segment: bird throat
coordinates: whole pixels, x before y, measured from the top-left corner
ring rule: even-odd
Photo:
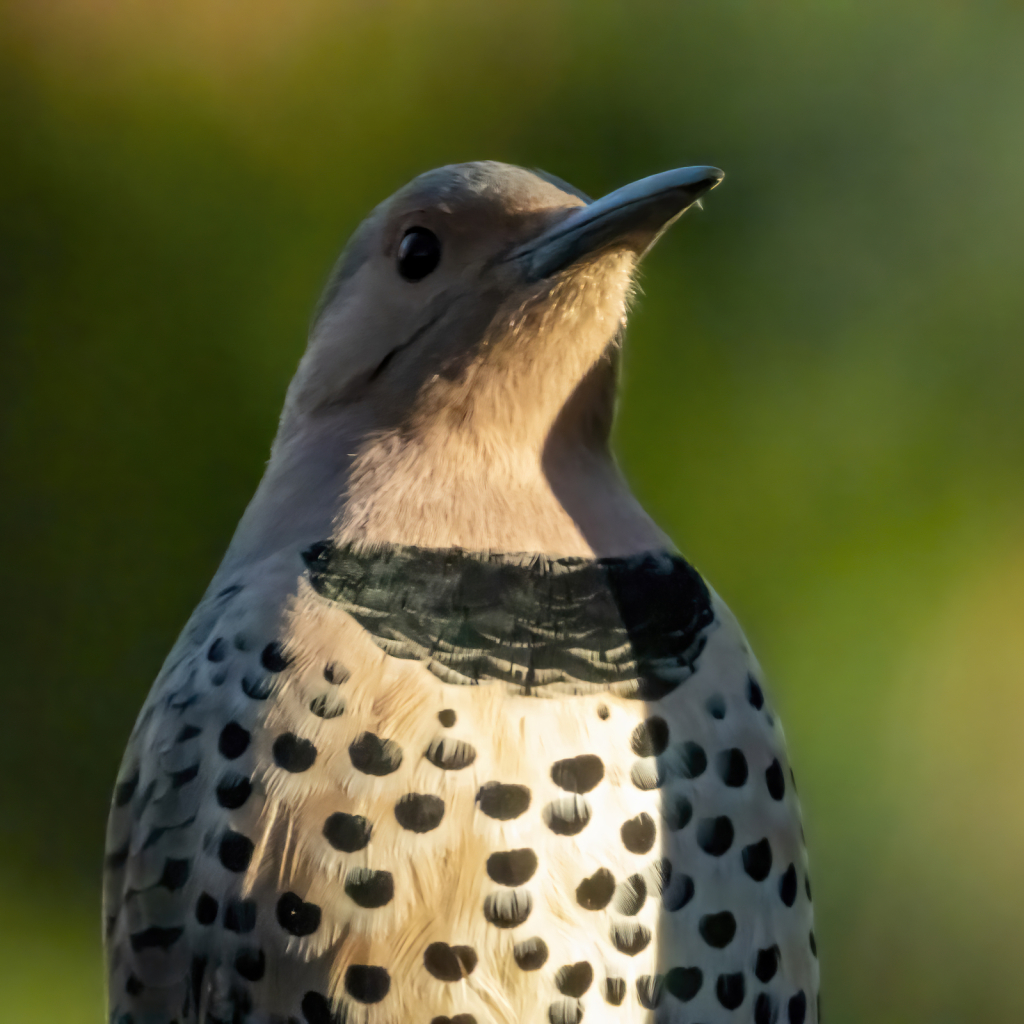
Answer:
[[[504,683],[517,694],[543,696],[606,692],[631,699],[658,700],[692,676],[715,618],[708,589],[698,572],[678,555],[658,551],[622,558],[554,558],[533,554],[503,554],[395,545],[355,546],[320,542],[303,552],[312,586],[319,595],[343,607],[391,657],[419,660],[443,682],[456,685]]]

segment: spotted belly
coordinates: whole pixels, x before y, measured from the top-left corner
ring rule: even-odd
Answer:
[[[767,703],[756,666],[729,612],[719,604],[692,674],[653,700],[613,691],[540,695],[512,682],[475,686],[451,686],[420,661],[389,655],[355,617],[303,585],[281,640],[228,659],[213,659],[215,637],[199,671],[224,674],[215,703],[197,701],[210,751],[202,758],[204,789],[188,828],[199,853],[165,914],[157,898],[135,932],[127,910],[118,923],[112,959],[114,982],[141,1021],[159,993],[173,990],[192,1015],[180,1019],[383,1024],[496,1024],[664,1021],[817,1021],[818,976],[808,874],[796,795],[779,725]],[[172,852],[160,835],[152,845],[165,863]]]

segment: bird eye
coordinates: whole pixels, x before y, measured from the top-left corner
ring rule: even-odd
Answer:
[[[419,281],[431,273],[438,266],[441,255],[440,241],[432,231],[421,227],[413,227],[407,231],[401,241],[398,252],[398,271],[405,280],[412,282]]]

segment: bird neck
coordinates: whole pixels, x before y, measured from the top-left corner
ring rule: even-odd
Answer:
[[[554,556],[605,557],[665,547],[667,541],[632,495],[608,452],[580,445],[553,443],[543,453],[494,445],[479,447],[457,435],[448,437],[444,445],[422,443],[421,439],[392,434],[378,439],[360,455],[349,478],[345,504],[333,535],[338,544],[401,544],[429,548],[460,548],[473,551],[536,552]]]
[[[554,432],[542,451],[476,446],[466,438],[449,437],[443,445],[393,432],[366,438],[356,424],[320,419],[275,447],[268,469],[235,534],[225,560],[225,567],[330,538],[339,544],[396,544],[500,552],[534,552],[557,557],[614,557],[652,550],[675,550],[633,496],[606,446],[586,443],[572,433]]]
[[[336,544],[396,545],[498,552],[532,552],[557,557],[618,557],[654,550],[675,549],[633,496],[609,449],[616,389],[618,348],[614,343],[566,389],[538,429],[488,421],[488,416],[469,416],[457,424],[449,414],[433,422],[385,424],[373,408],[335,410],[332,414],[287,417],[275,442],[267,470],[229,549],[228,561],[331,538]],[[522,407],[528,404],[522,397],[505,395],[506,402]]]
[[[344,505],[333,536],[338,543],[396,544],[497,552],[535,552],[553,556],[604,557],[671,548],[671,544],[638,503],[616,465],[609,446],[617,377],[618,347],[613,344],[558,396],[547,414],[537,396],[502,394],[489,407],[498,411],[496,422],[479,413],[457,421],[448,414],[415,430],[393,429],[371,438],[351,464]],[[512,424],[499,417],[509,408],[531,411]]]

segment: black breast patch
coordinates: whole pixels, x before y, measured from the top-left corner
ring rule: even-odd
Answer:
[[[599,560],[469,552],[458,549],[427,549],[394,545],[370,548],[339,547],[323,541],[303,552],[313,589],[351,614],[385,652],[394,657],[419,660],[446,683],[469,685],[502,681],[516,685],[522,694],[608,692],[644,700],[656,700],[670,692],[692,674],[714,619],[709,592],[700,575],[680,556],[662,552]]]

